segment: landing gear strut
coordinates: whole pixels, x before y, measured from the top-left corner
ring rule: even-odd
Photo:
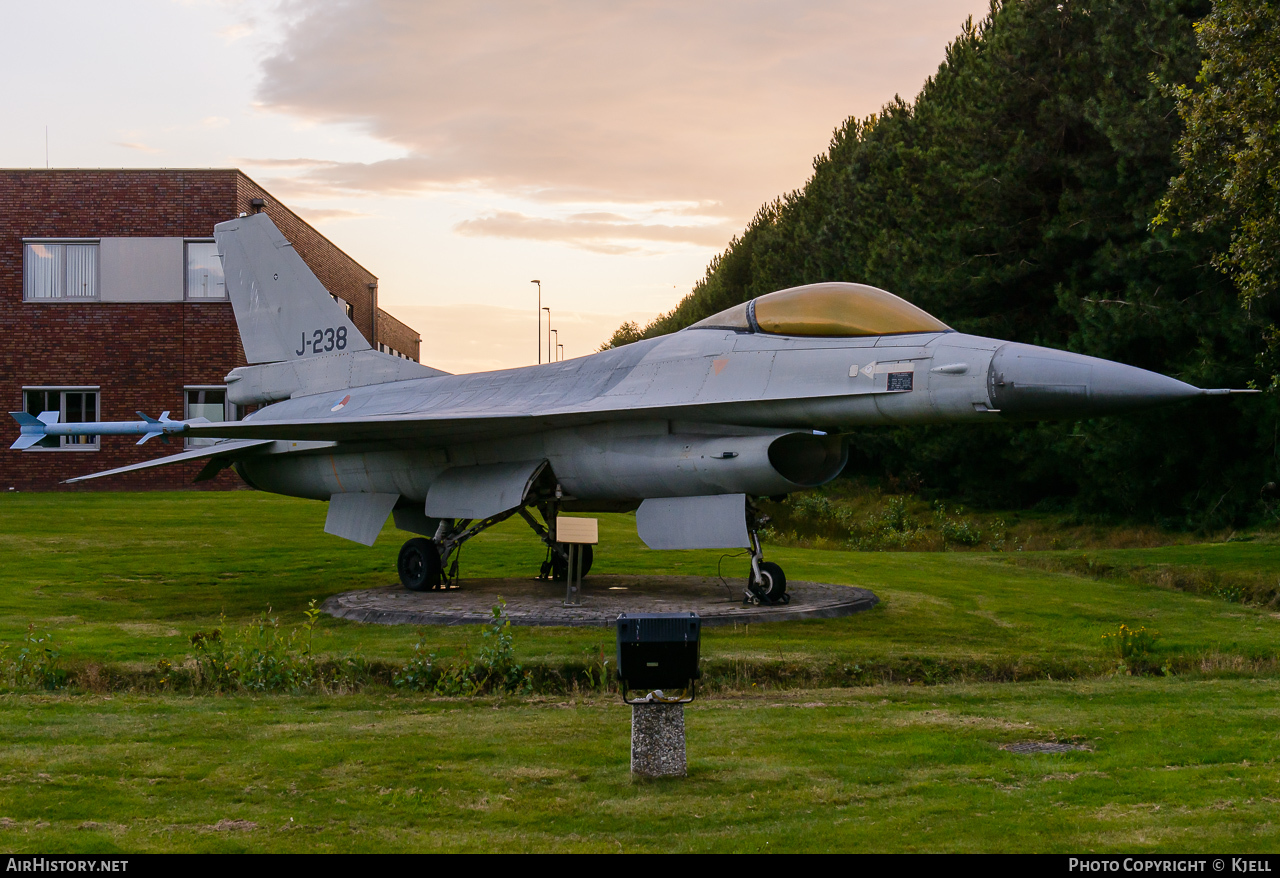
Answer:
[[[538,579],[550,581],[564,581],[568,579],[569,563],[569,553],[566,545],[555,541],[554,534],[555,521],[558,516],[558,502],[542,503],[539,509],[544,521],[550,523],[550,528],[542,526],[526,509],[522,508],[519,513],[547,547],[547,557],[541,565]],[[583,545],[581,551],[582,577],[586,576],[591,567],[593,559],[592,545]]]
[[[401,548],[397,566],[402,584],[411,591],[437,590],[458,587],[460,550],[464,542],[515,514],[518,510],[512,509],[482,520],[460,519],[445,519],[440,521],[434,536],[430,539],[420,537],[408,540]]]
[[[554,524],[558,511],[558,502],[551,500],[538,503],[538,508],[549,527],[537,521],[524,504],[482,520],[460,519],[442,519],[432,538],[419,537],[408,540],[401,549],[397,565],[401,583],[410,591],[420,591],[456,588],[459,582],[459,557],[463,543],[487,529],[517,514],[523,518],[547,547],[547,558],[542,564],[539,578],[558,581],[567,580],[569,561],[567,547],[554,539]],[[582,577],[589,572],[593,558],[592,546],[584,545],[582,549]]]
[[[748,503],[747,509],[750,544],[750,556],[751,570],[748,576],[744,599],[744,603],[773,605],[790,603],[790,595],[786,593],[786,577],[781,567],[776,563],[764,561],[758,534],[758,530],[768,521],[768,517],[759,512],[752,504]]]

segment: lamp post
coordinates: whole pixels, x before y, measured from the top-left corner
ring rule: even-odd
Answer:
[[[556,361],[555,353],[558,346],[558,330],[551,328],[550,333],[555,335],[555,337],[557,344],[553,346],[549,343],[549,361]]]
[[[540,304],[541,294],[541,289],[540,280],[530,280],[530,282],[536,284],[538,288],[538,309],[536,312],[537,319],[538,355],[538,363],[541,364],[541,312],[542,308]]]
[[[563,359],[563,344],[558,344],[558,359],[561,360]]]
[[[549,306],[545,306],[541,309],[547,312],[548,329],[547,334],[548,356],[548,362],[550,362],[553,354],[553,350],[551,347],[551,310]]]

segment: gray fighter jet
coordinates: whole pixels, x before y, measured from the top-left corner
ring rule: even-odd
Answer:
[[[195,459],[206,459],[200,480],[231,466],[255,489],[329,502],[326,532],[371,546],[390,515],[399,529],[419,535],[403,544],[398,565],[401,581],[410,590],[433,589],[456,582],[458,551],[464,542],[514,514],[524,518],[549,550],[542,574],[563,577],[569,556],[556,538],[556,517],[565,512],[635,510],[639,537],[653,549],[749,548],[748,599],[772,603],[785,599],[785,574],[762,557],[755,500],[822,485],[842,472],[849,452],[841,433],[865,425],[1091,417],[1232,391],[1203,390],[1166,376],[1098,358],[960,333],[894,294],[856,283],[822,283],[771,292],[675,333],[572,360],[479,374],[453,375],[374,351],[266,215],[259,212],[215,227],[228,290],[249,364],[227,375],[229,400],[262,407],[240,422],[174,421],[166,416],[121,423],[58,424],[57,413],[14,413],[22,428],[14,448],[29,447],[48,435],[174,435],[222,440],[193,450],[71,480],[78,481]]]

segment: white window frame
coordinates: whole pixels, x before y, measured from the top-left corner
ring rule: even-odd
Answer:
[[[101,423],[101,387],[97,385],[23,385],[22,411],[26,411],[26,392],[59,393],[59,423],[66,423],[66,393],[71,392],[88,393],[92,392],[96,395],[94,420],[86,423]],[[92,442],[77,441],[84,437],[60,436],[58,447],[33,446],[26,450],[42,452],[100,451],[101,435],[95,435]]]
[[[183,287],[183,295],[184,301],[204,302],[222,302],[229,301],[229,295],[226,288],[225,272],[224,270],[223,296],[191,296],[189,285],[189,265],[188,248],[190,244],[216,244],[216,240],[212,238],[183,238],[183,263],[182,267]],[[195,388],[199,390],[208,388]]]
[[[62,238],[23,238],[23,264],[22,268],[23,288],[23,301],[41,303],[94,302],[101,300],[101,238]],[[26,258],[28,245],[94,245],[94,264],[95,292],[93,296],[66,296],[67,286],[66,282],[67,262],[64,249],[60,267],[63,295],[56,297],[31,297],[27,284],[27,269]]]
[[[331,298],[342,307],[348,318],[354,322],[354,306],[348,301],[341,297],[331,293]]]
[[[221,391],[226,393],[228,389],[227,385],[183,385],[183,420],[190,419],[188,391]],[[224,422],[240,421],[243,415],[241,407],[224,398]],[[218,440],[206,439],[184,438],[184,448],[193,448],[206,447]]]

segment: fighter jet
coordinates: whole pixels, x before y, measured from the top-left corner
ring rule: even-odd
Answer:
[[[371,546],[391,515],[397,528],[415,535],[399,551],[398,572],[404,587],[417,592],[457,583],[459,549],[467,540],[514,515],[523,518],[548,548],[542,574],[564,578],[569,556],[555,534],[562,513],[636,510],[638,535],[652,549],[743,548],[751,555],[745,596],[755,603],[786,601],[786,574],[762,556],[758,499],[820,486],[841,473],[849,455],[843,433],[869,425],[1086,418],[1233,391],[1202,389],[1150,371],[1073,353],[960,333],[897,295],[859,283],[817,283],[762,295],[672,334],[570,360],[485,373],[454,375],[374,351],[266,214],[260,213],[217,224],[214,233],[248,364],[226,376],[230,401],[260,408],[237,423],[151,418],[119,423],[59,424],[57,413],[13,413],[22,431],[13,448],[28,448],[50,435],[161,435],[220,440],[182,453],[69,480],[75,482],[197,459],[207,461],[197,480],[211,478],[229,465],[254,489],[328,502],[325,532]]]

